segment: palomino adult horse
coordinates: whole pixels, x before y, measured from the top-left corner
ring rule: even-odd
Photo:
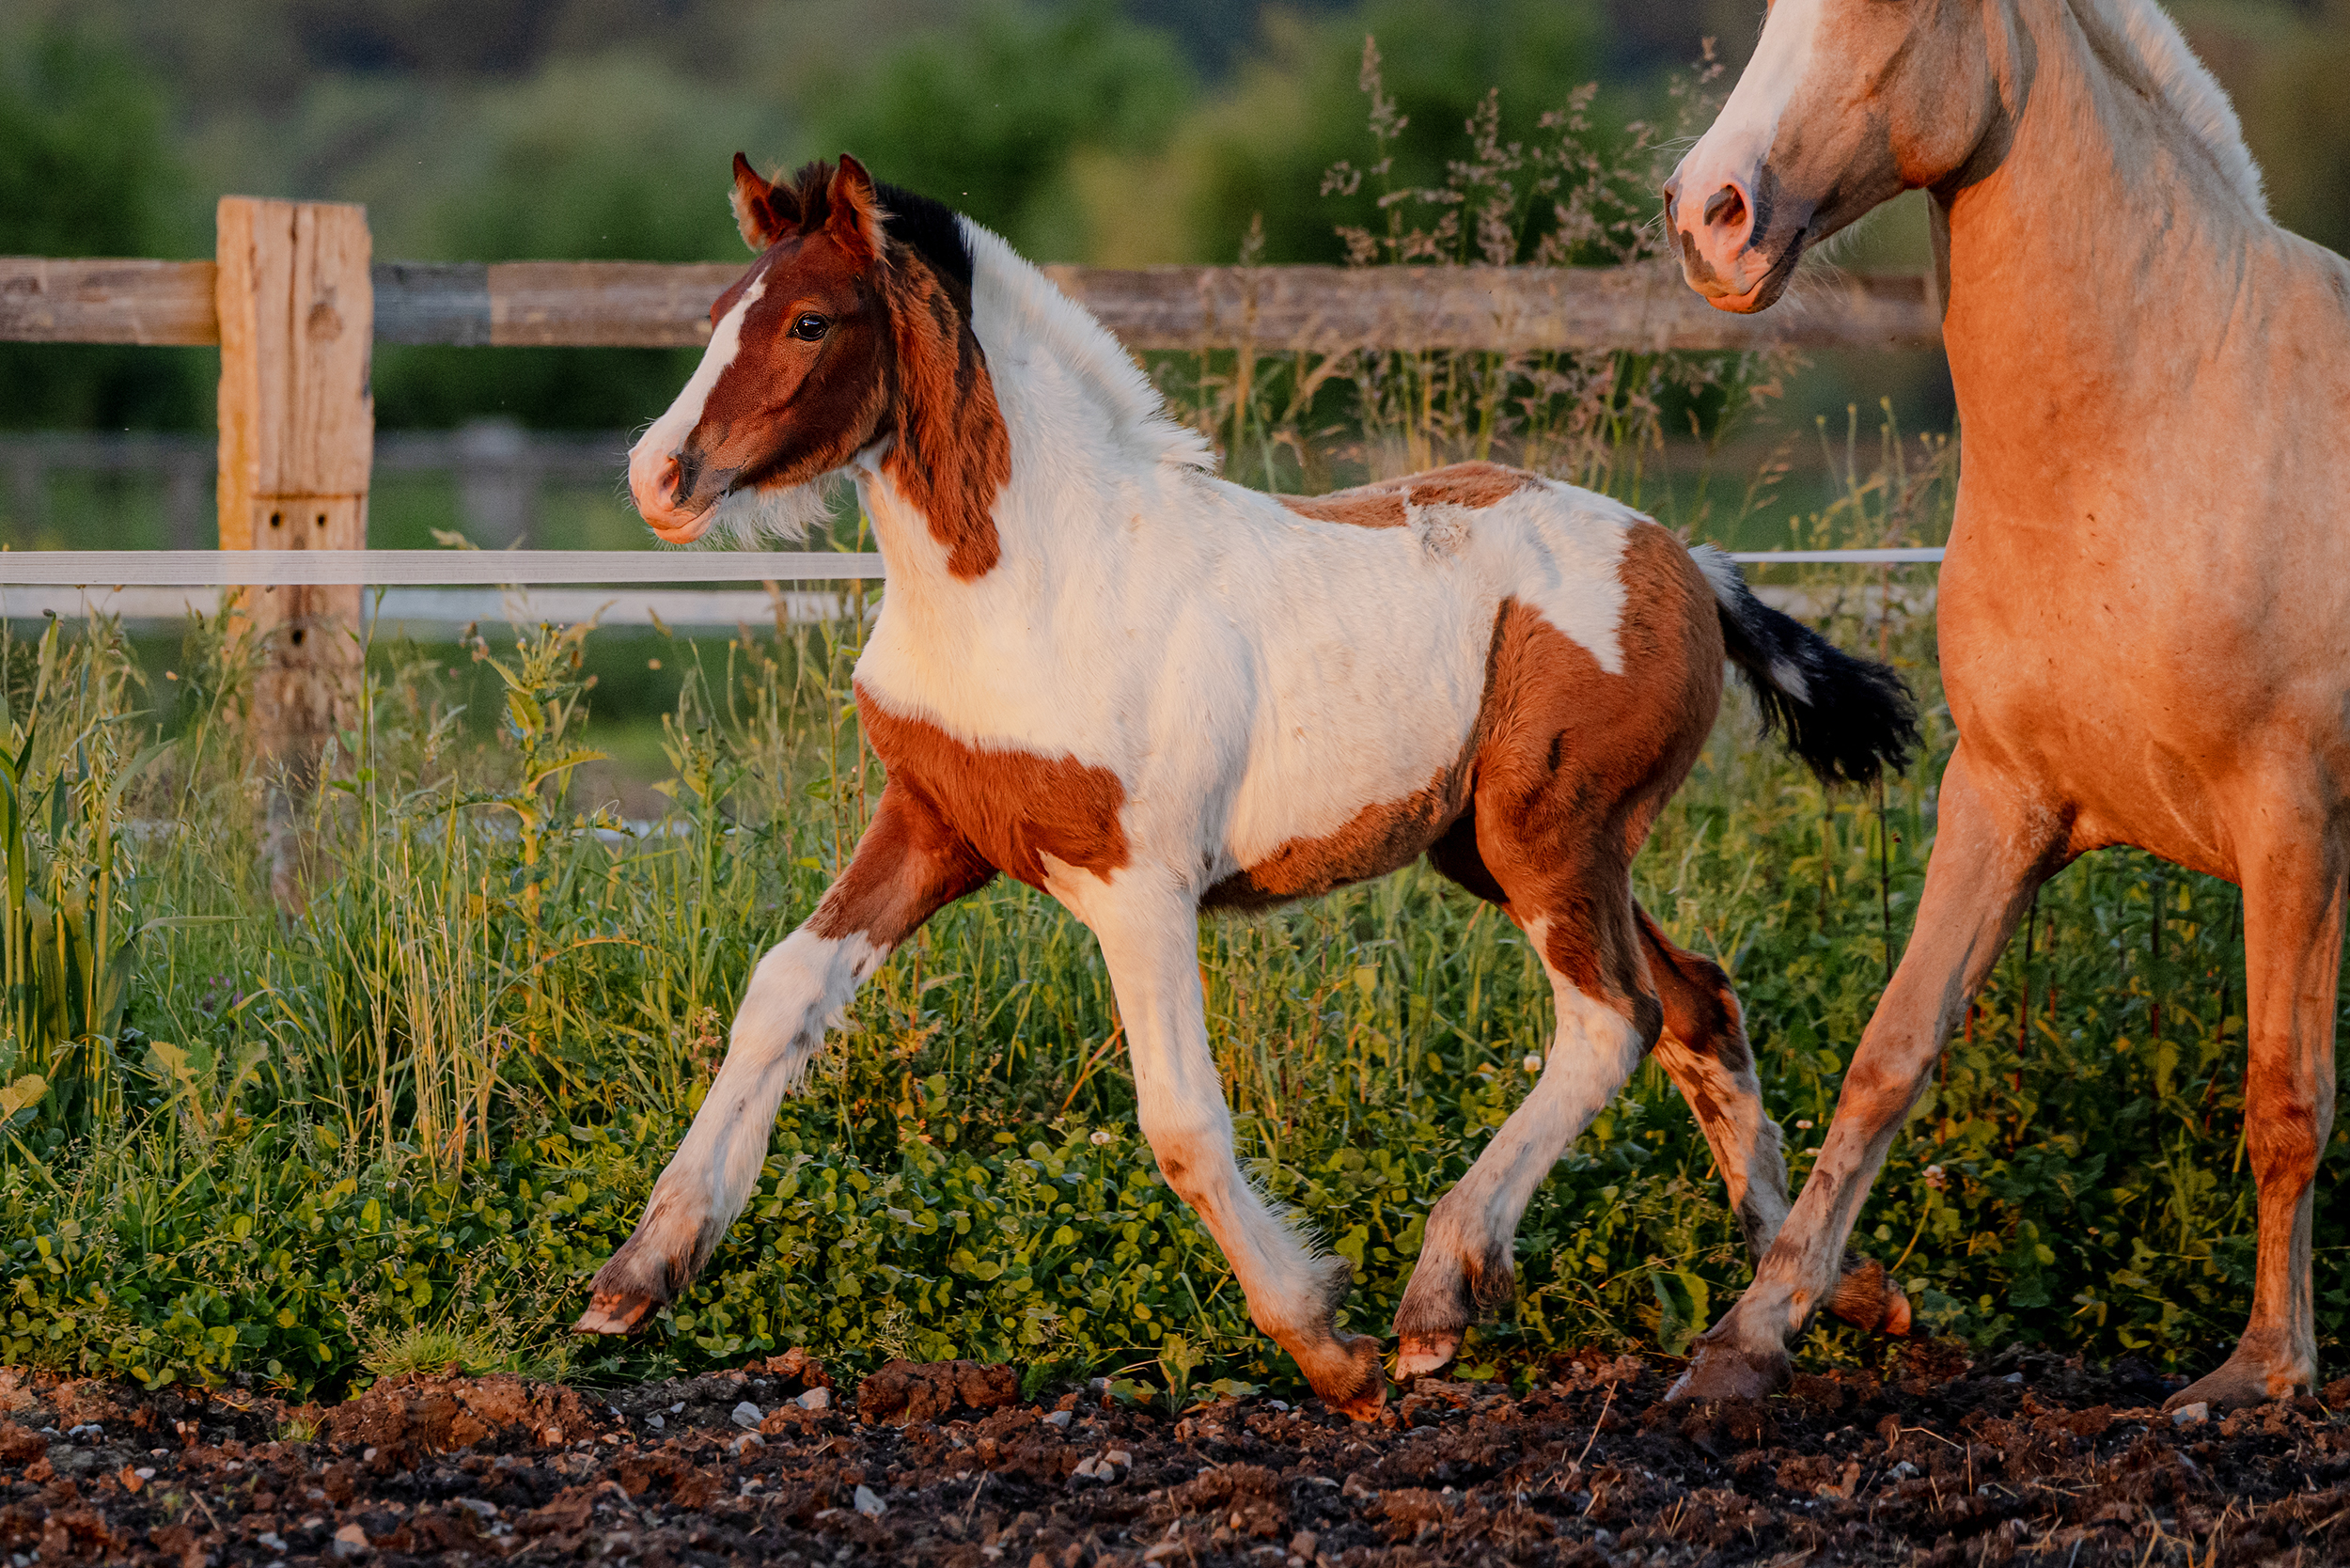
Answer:
[[[1765,1245],[1786,1210],[1778,1131],[1762,1111],[1735,1000],[1720,969],[1672,946],[1631,900],[1628,864],[1715,721],[1726,649],[1800,755],[1825,777],[1872,778],[1912,742],[1908,697],[1888,670],[1856,661],[1748,595],[1732,566],[1602,496],[1488,463],[1469,463],[1314,500],[1268,496],[1214,478],[1202,442],[1174,422],[1116,341],[997,238],[933,202],[874,184],[851,158],[773,186],[737,158],[733,202],[757,262],[713,306],[711,347],[680,398],[634,447],[629,481],[643,516],[663,538],[683,542],[720,524],[790,527],[818,507],[811,484],[851,469],[888,566],[888,594],[854,675],[861,715],[888,779],[854,857],[806,922],[758,964],[717,1077],[632,1236],[596,1276],[582,1331],[627,1332],[691,1280],[740,1209],[762,1165],[779,1100],[862,980],[934,911],[1003,872],[1052,893],[1097,934],[1129,1040],[1141,1125],[1168,1184],[1198,1213],[1232,1266],[1257,1325],[1292,1356],[1324,1401],[1366,1416],[1386,1397],[1377,1340],[1335,1331],[1350,1266],[1312,1253],[1243,1178],[1205,1026],[1196,926],[1203,908],[1261,908],[1386,872],[1418,855],[1503,909],[1529,934],[1555,986],[1559,1037],[1538,1083],[1433,1217],[1397,1325],[1407,1376],[1448,1362],[1476,1310],[1510,1294],[1513,1229],[1544,1173],[1653,1047],[1701,1120],[1752,1246]],[[1875,1263],[1856,1263],[1843,1308],[1866,1325],[1907,1316]]]
[[[2350,492],[2350,264],[2274,225],[2229,103],[2152,0],[1776,0],[1751,62],[1718,118],[1666,186],[1668,216],[1689,283],[1723,309],[1759,311],[1778,297],[1801,251],[1905,187],[1928,189],[1946,306],[1944,334],[1964,433],[1964,466],[1939,602],[1942,670],[1960,741],[1943,779],[1935,843],[1911,943],[1854,1057],[1821,1158],[1750,1290],[1706,1336],[1681,1395],[1753,1394],[1785,1378],[1785,1344],[1821,1301],[1869,1184],[1938,1054],[2043,881],[2089,849],[2128,843],[2242,886],[2248,965],[2247,1144],[2258,1187],[2257,1278],[2249,1325],[2232,1356],[2173,1401],[2242,1405],[2311,1387],[2316,1372],[2310,1256],[2312,1185],[2334,1110],[2333,1013],[2343,923],[2345,790],[2350,788],[2350,544],[2342,498]]]

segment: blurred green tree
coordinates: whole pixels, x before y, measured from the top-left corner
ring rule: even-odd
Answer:
[[[993,2],[975,8],[950,29],[918,35],[861,77],[843,80],[811,105],[818,145],[826,154],[851,150],[882,180],[936,197],[1002,234],[1035,259],[1080,259],[1093,247],[1068,183],[1070,160],[1081,149],[1140,152],[1162,142],[1195,96],[1195,78],[1180,49],[1167,35],[1121,20],[1107,0],[1080,0],[1052,8]]]
[[[164,103],[159,89],[119,49],[70,25],[54,21],[0,31],[0,255],[166,257],[210,252],[173,228],[175,165],[166,147]],[[200,427],[209,422],[214,362],[208,351],[0,343],[0,426],[25,428],[149,429]]]
[[[712,96],[658,63],[608,56],[586,61],[558,60],[525,82],[482,93],[453,121],[438,153],[454,165],[441,176],[441,192],[415,219],[418,256],[449,259],[617,259],[670,261],[748,260],[726,200],[731,154],[778,133],[751,109]],[[690,373],[696,351],[398,348],[379,348],[374,377],[379,422],[387,427],[445,427],[479,415],[505,415],[537,427],[602,430],[640,425],[657,415]]]
[[[1375,202],[1381,186],[1435,187],[1444,184],[1448,161],[1465,155],[1464,128],[1490,89],[1499,88],[1503,138],[1536,140],[1541,115],[1564,106],[1574,89],[1598,76],[1606,19],[1597,8],[1542,0],[1373,0],[1347,16],[1310,24],[1275,12],[1266,19],[1266,52],[1245,65],[1230,95],[1184,126],[1174,155],[1187,196],[1190,259],[1225,261],[1261,215],[1265,262],[1337,261],[1345,258],[1339,224],[1384,229]],[[1361,165],[1372,142],[1365,129],[1370,105],[1358,83],[1365,35],[1375,37],[1384,61],[1386,87],[1403,121],[1386,175],[1373,171],[1351,198],[1320,198],[1324,172],[1343,159]],[[1624,118],[1611,108],[1595,120],[1606,125]]]

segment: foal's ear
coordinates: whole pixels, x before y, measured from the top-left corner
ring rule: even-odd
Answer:
[[[792,190],[774,184],[757,173],[743,153],[738,151],[733,160],[733,183],[728,198],[740,231],[747,245],[756,252],[764,252],[779,239],[799,229],[801,219],[800,202]]]
[[[883,225],[885,216],[870,176],[854,157],[843,153],[827,187],[825,224],[828,234],[860,264],[869,265],[880,259],[886,243]]]

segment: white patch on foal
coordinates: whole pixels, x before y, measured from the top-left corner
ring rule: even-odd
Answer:
[[[769,950],[757,965],[734,1021],[725,1059],[685,1137],[660,1178],[648,1210],[666,1226],[693,1229],[695,1236],[666,1234],[657,1241],[668,1255],[691,1255],[698,1262],[746,1202],[763,1166],[781,1099],[799,1080],[826,1030],[838,1025],[858,986],[877,969],[889,951],[858,933],[835,940],[801,929]]]

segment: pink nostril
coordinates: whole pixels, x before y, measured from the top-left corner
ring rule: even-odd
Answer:
[[[656,499],[665,506],[673,503],[677,498],[682,477],[682,467],[678,458],[673,455],[665,460],[656,480],[655,491]]]
[[[1742,191],[1735,184],[1724,186],[1708,198],[1702,212],[1703,220],[1707,226],[1732,228],[1743,226],[1747,220],[1747,204]]]

